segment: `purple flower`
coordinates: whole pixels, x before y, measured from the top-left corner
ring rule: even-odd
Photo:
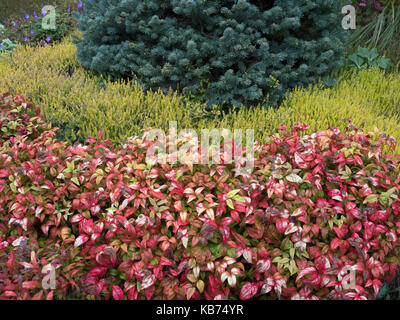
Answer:
[[[2,49],[2,44],[0,44],[0,49]]]
[[[28,41],[28,37],[24,37],[23,39],[25,42]]]
[[[51,40],[50,36],[47,36],[46,38],[46,42],[49,43]]]
[[[77,5],[78,8],[82,8],[82,2],[79,2]]]
[[[29,14],[26,14],[25,17],[26,20],[28,20],[30,16]]]
[[[36,33],[32,30],[30,30],[31,35],[32,34],[34,34]]]
[[[18,23],[14,23],[13,28],[14,28],[18,27]]]

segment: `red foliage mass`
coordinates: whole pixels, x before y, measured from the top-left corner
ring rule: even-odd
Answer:
[[[306,136],[302,132],[307,126],[296,125],[289,133],[283,125],[279,133],[258,146],[253,172],[244,176],[234,176],[237,163],[215,165],[149,164],[145,163],[146,151],[155,143],[145,138],[131,139],[122,147],[114,147],[109,140],[98,141],[92,137],[83,145],[70,145],[55,138],[55,133],[40,115],[40,110],[21,96],[1,95],[0,104],[0,299],[223,299],[230,297],[241,299],[374,299],[382,282],[392,280],[397,270],[400,226],[399,157],[382,154],[382,148],[387,145],[393,147],[393,138],[377,133],[367,135],[357,130],[342,132],[333,128]],[[45,269],[52,267],[55,271],[55,288],[44,288]],[[355,275],[354,282],[349,281],[349,275]]]

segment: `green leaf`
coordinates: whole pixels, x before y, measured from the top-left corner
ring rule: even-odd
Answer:
[[[364,201],[363,204],[370,203],[374,203],[378,200],[378,196],[375,194],[371,194],[367,196]]]
[[[243,203],[244,201],[245,203],[245,199],[239,195],[235,195],[233,198],[235,201]]]
[[[112,269],[109,271],[110,275],[115,276],[117,276],[119,273],[117,269]]]
[[[389,197],[388,193],[383,193],[379,195],[379,200],[381,204],[381,205],[386,206],[387,206],[389,201]]]
[[[198,279],[197,278],[193,273],[189,273],[187,274],[187,278],[190,282],[194,283],[197,282]]]
[[[350,66],[357,67],[359,69],[361,69],[364,62],[364,60],[360,57],[356,55],[351,55],[348,59],[353,63],[350,63]]]
[[[357,53],[358,56],[368,59],[371,55],[370,49],[369,51],[367,48],[361,48],[360,47]]]
[[[232,200],[231,199],[227,199],[226,203],[228,207],[232,209],[233,210],[234,210],[234,206]]]
[[[299,270],[296,264],[295,260],[291,260],[288,268],[289,271],[291,276],[297,273]]]
[[[237,257],[236,256],[236,248],[229,248],[227,251],[228,256],[232,257],[233,258]]]
[[[80,185],[79,181],[77,177],[73,177],[72,179],[71,177],[71,181],[75,183],[75,184],[79,186]]]
[[[386,69],[390,61],[390,59],[380,58],[382,59],[378,59],[377,62],[378,66],[382,68],[382,69]]]
[[[10,182],[10,187],[13,192],[16,193],[17,191],[17,189],[13,182],[11,184]]]
[[[296,251],[296,249],[294,248],[290,248],[289,253],[290,257],[293,259],[295,255]]]
[[[285,250],[289,250],[288,249],[293,247],[293,243],[292,242],[289,238],[290,237],[287,237],[283,239],[281,243],[281,249],[287,251]]]
[[[222,244],[217,244],[219,245],[212,244],[214,245],[209,245],[208,247],[210,251],[215,258],[220,258],[222,256],[221,253]]]
[[[232,191],[228,192],[227,197],[229,199],[233,198],[234,196],[240,192],[240,189],[236,189],[234,190],[230,190]]]

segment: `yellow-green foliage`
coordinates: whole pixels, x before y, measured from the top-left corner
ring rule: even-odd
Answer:
[[[393,73],[386,74],[379,69],[365,70],[359,73],[348,73],[335,87],[328,89],[321,89],[318,85],[305,89],[298,89],[292,92],[278,109],[266,109],[259,107],[248,109],[243,108],[236,112],[218,116],[218,112],[207,113],[201,104],[172,92],[166,95],[161,92],[144,92],[139,86],[120,82],[112,82],[90,74],[77,63],[75,47],[68,38],[63,43],[42,48],[20,47],[12,55],[0,59],[0,93],[5,91],[31,96],[32,101],[41,106],[43,112],[49,121],[63,129],[63,136],[73,141],[79,137],[96,136],[99,129],[104,131],[104,137],[113,139],[117,144],[130,136],[141,134],[141,130],[148,127],[168,129],[169,121],[173,120],[178,122],[178,128],[191,128],[197,130],[203,128],[254,129],[258,140],[275,131],[277,127],[283,124],[290,126],[298,122],[310,124],[309,132],[334,126],[343,129],[347,124],[342,118],[351,117],[355,126],[371,131],[376,127],[400,140],[400,123],[399,119],[400,97],[400,75]]]

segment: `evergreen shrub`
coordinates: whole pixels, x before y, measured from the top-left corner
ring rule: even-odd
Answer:
[[[323,77],[328,77],[331,71],[341,66],[345,33],[341,25],[343,0],[284,0],[268,1],[228,0],[148,0],[144,1],[136,0],[113,1],[103,0],[85,0],[78,27],[82,33],[82,37],[76,39],[78,57],[84,67],[119,78],[134,76],[147,88],[161,89],[166,93],[170,88],[180,90],[186,94],[197,94],[204,91],[209,105],[242,106],[264,104],[268,96],[271,104],[279,100],[288,89],[309,84]]]

